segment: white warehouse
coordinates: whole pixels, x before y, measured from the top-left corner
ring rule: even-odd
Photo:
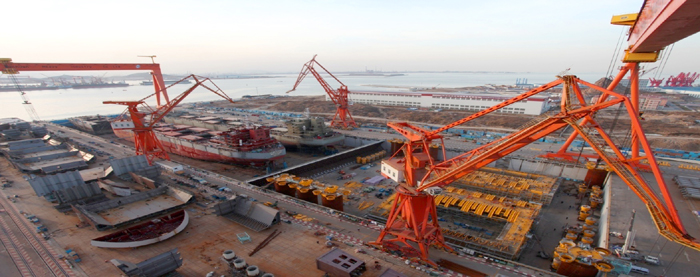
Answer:
[[[473,93],[423,93],[401,92],[377,92],[353,91],[349,93],[350,101],[356,103],[391,106],[400,106],[422,108],[447,109],[477,111],[488,108],[518,95],[518,94]],[[559,98],[548,94],[531,97],[502,109],[498,112],[533,115],[539,115],[550,109],[550,105],[558,103]],[[325,100],[330,101],[330,99],[327,95]]]

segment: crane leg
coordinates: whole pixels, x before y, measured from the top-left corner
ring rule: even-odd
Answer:
[[[371,243],[374,245],[383,245],[390,242],[401,242],[418,253],[421,258],[436,267],[434,262],[430,260],[428,254],[429,248],[433,245],[452,250],[446,245],[437,220],[437,211],[433,196],[423,193],[418,194],[410,192],[400,186],[397,190],[397,196],[388,218],[386,227],[382,230],[376,241]]]
[[[347,128],[358,127],[358,126],[352,117],[347,107],[340,107],[340,105],[337,109],[332,121],[331,124],[332,127],[338,127]]]
[[[144,155],[148,162],[151,166],[156,158],[160,158],[166,160],[170,160],[168,153],[164,149],[161,143],[156,137],[153,131],[145,130],[134,130],[135,136],[135,143],[136,155]]]

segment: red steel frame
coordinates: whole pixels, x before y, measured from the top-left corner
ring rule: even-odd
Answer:
[[[126,113],[134,124],[133,130],[136,155],[145,155],[149,164],[152,164],[156,158],[170,160],[169,156],[153,131],[153,126],[161,120],[166,115],[188,95],[198,87],[201,86],[212,92],[233,103],[233,100],[229,97],[217,86],[209,78],[199,77],[194,75],[190,75],[175,83],[171,84],[168,88],[185,80],[192,78],[196,83],[184,92],[174,98],[166,104],[155,109],[150,106],[144,101],[157,93],[136,101],[104,101],[103,104],[115,104],[128,106],[126,110],[119,118],[127,118]],[[217,89],[213,89],[204,84],[207,81]]]
[[[294,86],[288,93],[295,90],[310,71],[324,89],[337,108],[336,112],[331,122],[331,127],[341,127],[345,128],[358,127],[351,114],[348,108],[349,104],[348,95],[349,92],[347,86],[345,85],[337,78],[318,62],[315,59],[317,55],[313,55],[315,56],[308,62],[304,64],[296,82]],[[340,84],[340,86],[336,91],[331,87],[315,69],[313,65],[317,65],[320,67],[328,74]]]
[[[577,136],[581,136],[609,166],[645,203],[660,234],[668,239],[696,250],[700,250],[700,244],[685,231],[655,158],[640,123],[639,96],[639,62],[654,62],[664,47],[700,31],[700,0],[663,0],[645,2],[629,34],[629,46],[623,59],[626,63],[609,86],[604,88],[585,82],[573,76],[564,76],[555,81],[431,132],[406,123],[389,123],[388,125],[409,140],[402,148],[405,157],[401,161],[406,181],[397,188],[397,196],[384,229],[374,244],[381,245],[385,242],[400,241],[413,248],[409,242],[418,245],[421,258],[433,264],[428,258],[428,248],[432,245],[447,247],[439,228],[433,194],[440,192],[430,188],[442,187],[530,143],[566,126],[571,126],[574,131],[559,152],[546,156],[574,160],[566,150]],[[436,163],[428,154],[428,147],[433,140],[440,139],[444,151],[444,143],[439,133],[512,104],[562,83],[564,87],[558,113],[524,127],[510,135],[441,163]],[[597,111],[617,104],[623,104],[631,122],[631,156],[625,156],[595,120],[594,116]],[[663,203],[650,186],[636,170],[643,159],[647,160],[663,199]],[[587,104],[578,84],[585,85],[602,93],[596,102]],[[612,91],[629,71],[630,75],[630,98]],[[645,156],[639,156],[640,147],[644,150]]]
[[[639,62],[648,62],[657,60],[636,61],[630,56],[635,54],[657,54],[667,46],[694,34],[700,31],[700,0],[662,0],[658,1],[645,1],[643,6],[629,32],[628,41],[629,46],[626,52],[625,59],[629,59],[612,82],[606,89],[613,90],[626,75],[630,72],[630,97],[634,108],[639,114]],[[566,152],[577,136],[574,132],[558,152],[545,155],[544,157],[577,162],[574,154]],[[638,158],[640,149],[639,138],[641,134],[633,130],[632,137],[631,154],[634,158]],[[652,170],[648,166],[636,163],[637,167],[644,170]],[[585,157],[598,158],[592,155],[581,155]]]
[[[397,194],[384,229],[373,244],[380,245],[389,242],[401,242],[410,248],[417,244],[422,259],[432,264],[428,256],[428,249],[432,245],[448,248],[441,233],[437,219],[436,206],[431,188],[443,187],[462,177],[566,126],[572,126],[575,133],[582,136],[593,148],[646,204],[660,233],[669,239],[700,251],[700,245],[686,233],[657,164],[653,155],[626,157],[594,119],[595,112],[617,104],[623,104],[631,119],[632,131],[636,136],[636,140],[643,148],[646,153],[652,153],[640,123],[637,107],[632,99],[571,76],[562,76],[557,80],[445,126],[432,132],[406,123],[387,123],[390,127],[406,137],[408,141],[402,148],[405,157],[398,163],[404,165],[403,169],[406,180],[397,187]],[[448,160],[438,163],[430,158],[428,147],[433,141],[439,139],[445,150],[440,132],[475,119],[559,85],[564,85],[559,112],[529,125],[510,135]],[[648,160],[664,200],[661,201],[635,168],[635,163],[644,158]],[[596,103],[587,104],[580,89],[579,83],[603,93]],[[613,151],[614,155],[606,154],[605,147]],[[426,173],[423,168],[428,168]]]
[[[626,63],[620,70],[617,75],[608,86],[606,89],[612,91],[620,82],[624,78],[629,71],[630,74],[630,98],[633,108],[637,111],[637,115],[639,115],[639,63]],[[555,153],[549,153],[542,156],[546,158],[563,160],[571,162],[578,162],[579,157],[588,158],[599,158],[598,155],[572,153],[568,151],[569,147],[578,136],[578,133],[574,132],[568,138],[560,149]],[[639,158],[639,133],[634,129],[632,129],[631,140],[631,155],[635,158]],[[646,171],[651,170],[649,166],[636,162],[635,166]],[[608,95],[603,95],[598,99],[598,103],[605,101]],[[580,124],[583,125],[587,124],[589,120],[585,118]]]
[[[164,82],[163,76],[159,64],[155,63],[149,64],[124,64],[102,63],[18,63],[8,62],[6,63],[0,63],[0,70],[4,73],[9,73],[16,74],[22,71],[102,71],[125,70],[150,70],[152,74],[157,104],[158,106],[162,105],[161,100],[161,96],[163,97],[165,104],[170,102]]]

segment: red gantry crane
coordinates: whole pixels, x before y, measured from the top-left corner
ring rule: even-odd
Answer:
[[[668,46],[700,31],[700,0],[664,0],[662,1],[645,1],[640,13],[613,16],[611,23],[615,25],[630,26],[628,41],[628,47],[622,60],[624,64],[617,75],[607,87],[608,90],[613,90],[629,71],[630,87],[630,97],[635,109],[639,112],[639,91],[640,63],[656,62],[662,50]],[[578,135],[574,131],[558,152],[545,155],[544,157],[571,161],[575,161],[578,154],[566,152]],[[633,132],[631,138],[631,155],[635,158],[639,158],[639,136],[644,135]],[[586,124],[586,119],[579,124]],[[647,166],[636,164],[643,168]]]
[[[304,64],[293,89],[286,92],[288,93],[295,90],[310,71],[324,89],[337,108],[336,112],[331,122],[331,127],[339,127],[346,128],[358,127],[351,115],[348,108],[349,104],[348,94],[349,92],[347,86],[345,85],[337,78],[318,62],[315,59],[317,55],[313,55],[315,56],[308,62]],[[341,85],[337,90],[334,89],[328,84],[314,67],[314,65],[318,65],[320,67]]]
[[[118,119],[126,121],[128,117],[131,120],[127,124],[134,133],[134,139],[136,155],[145,155],[150,165],[157,158],[170,160],[169,156],[153,132],[153,127],[157,123],[196,88],[200,86],[218,95],[232,103],[234,101],[229,97],[215,84],[208,78],[193,75],[191,75],[165,88],[169,88],[174,85],[189,79],[194,80],[194,85],[164,105],[154,108],[148,105],[145,101],[154,95],[158,95],[157,92],[145,98],[135,101],[104,101],[103,104],[115,104],[128,106],[126,110]],[[207,81],[213,88],[206,85]]]
[[[389,246],[396,242],[405,244],[408,249],[414,249],[423,260],[435,265],[428,257],[429,246],[450,248],[446,244],[438,223],[435,196],[441,193],[441,188],[466,175],[566,126],[571,126],[574,132],[567,143],[579,136],[587,142],[599,156],[645,203],[660,234],[670,240],[699,251],[700,244],[685,231],[658,165],[641,126],[639,114],[639,62],[655,62],[661,48],[700,31],[700,0],[687,1],[666,1],[661,7],[656,3],[645,2],[638,20],[636,14],[614,17],[612,23],[623,22],[633,26],[630,35],[630,45],[623,60],[626,64],[607,88],[600,87],[573,76],[560,76],[554,81],[433,131],[426,130],[408,123],[396,122],[387,125],[407,138],[407,142],[402,146],[403,158],[397,158],[396,153],[387,161],[382,161],[382,168],[388,167],[400,173],[394,179],[398,181],[397,193],[384,228],[373,245]],[[558,110],[536,119],[519,130],[507,136],[443,162],[436,161],[429,154],[428,150],[431,143],[438,139],[442,145],[443,156],[446,157],[442,132],[543,92],[560,84],[564,86]],[[595,120],[595,112],[618,104],[622,105],[630,118],[633,147],[631,155],[625,155]],[[662,197],[658,196],[637,170],[637,165],[643,159],[647,159]],[[630,98],[612,91],[627,72],[631,72],[631,93]],[[602,93],[595,103],[587,103],[580,89],[581,84]],[[639,146],[649,155],[639,156]]]
[[[0,59],[0,71],[4,74],[17,74],[23,71],[98,71],[129,70],[147,70],[151,71],[155,92],[158,107],[162,105],[161,96],[166,104],[170,101],[168,96],[163,77],[159,64],[155,63],[149,64],[125,64],[103,63],[14,63],[10,58]]]

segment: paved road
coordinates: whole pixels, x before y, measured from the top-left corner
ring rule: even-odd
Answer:
[[[60,137],[70,137],[73,141],[88,145],[94,148],[100,149],[105,152],[110,153],[116,158],[121,158],[135,155],[134,154],[134,149],[130,147],[121,144],[111,143],[103,138],[79,131],[78,130],[54,124],[46,124],[47,129]],[[99,146],[88,143],[91,141],[97,143]],[[59,133],[60,131],[64,133]]]

